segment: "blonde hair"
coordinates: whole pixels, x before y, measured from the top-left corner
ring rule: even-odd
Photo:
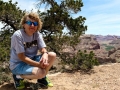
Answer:
[[[24,23],[25,24],[27,17],[29,17],[29,18],[34,20],[38,22],[38,26],[37,31],[41,30],[42,26],[42,22],[41,19],[40,19],[38,14],[33,12],[28,13],[30,12],[27,13],[23,16],[21,20],[20,24],[22,27]],[[25,27],[23,27],[23,28],[24,28]]]

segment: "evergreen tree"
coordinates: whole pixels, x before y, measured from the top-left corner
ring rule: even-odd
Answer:
[[[87,26],[84,25],[86,18],[81,16],[74,18],[72,16],[73,13],[76,14],[81,11],[81,7],[83,7],[83,5],[82,0],[59,0],[61,1],[55,0],[39,0],[39,3],[37,5],[38,9],[40,8],[42,4],[46,4],[47,12],[44,12],[40,13],[40,16],[43,21],[43,27],[41,31],[41,32],[45,37],[46,42],[49,49],[52,50],[57,53],[57,54],[61,59],[64,62],[71,63],[70,58],[74,58],[70,56],[77,56],[75,55],[78,54],[73,52],[72,55],[71,54],[71,52],[64,52],[64,49],[68,47],[72,47],[75,51],[76,49],[75,47],[79,41],[79,39],[80,35],[84,34],[87,29]],[[64,30],[66,27],[67,32],[65,33],[64,34]],[[77,50],[78,52],[79,50],[79,49]],[[48,9],[47,7],[48,5]]]
[[[81,11],[81,7],[83,7],[83,5],[82,0],[43,0],[39,0],[38,4],[36,5],[38,9],[38,13],[43,22],[43,26],[41,31],[40,31],[43,35],[45,39],[45,41],[48,47],[47,46],[48,50],[49,51],[53,50],[52,51],[56,52],[57,56],[59,56],[60,57],[62,61],[66,62],[71,63],[70,58],[74,59],[77,53],[72,52],[72,54],[71,56],[71,52],[65,52],[64,49],[68,47],[70,47],[76,50],[75,46],[76,46],[79,41],[80,43],[79,39],[80,35],[84,34],[87,29],[87,26],[84,25],[86,18],[82,16],[79,16],[75,18],[72,17],[73,12],[75,14],[76,14]],[[25,14],[26,10],[20,10],[19,6],[18,8],[17,6],[18,2],[12,3],[12,0],[10,0],[7,2],[0,0],[0,23],[1,21],[4,25],[0,32],[0,37],[2,37],[0,44],[1,51],[0,54],[3,57],[0,59],[4,59],[5,56],[8,57],[9,57],[10,39],[10,37],[14,31],[15,31],[21,28],[20,27],[19,24],[22,17]],[[46,12],[43,12],[39,11],[39,9],[42,4],[46,4],[46,7],[49,6]],[[64,30],[66,27],[67,32],[65,33],[64,34]],[[6,52],[6,48],[8,48],[7,55]],[[10,60],[8,58],[6,59]],[[90,58],[88,59],[93,59],[91,58]],[[79,51],[78,49],[77,51]]]
[[[5,2],[1,0],[0,1],[0,21],[4,26],[1,28],[0,33],[0,60],[3,61],[9,60],[10,48],[10,38],[13,32],[19,29],[20,26],[19,25],[21,18],[25,12],[25,11],[20,10],[18,6],[17,8],[17,3],[16,1],[13,5],[12,0],[8,1],[9,2]]]

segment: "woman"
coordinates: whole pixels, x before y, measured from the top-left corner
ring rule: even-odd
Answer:
[[[11,46],[10,63],[10,67],[11,71],[13,74],[14,84],[16,89],[20,89],[24,88],[23,80],[24,78],[29,79],[37,79],[38,84],[39,83],[43,83],[44,85],[48,86],[48,81],[46,81],[46,77],[45,77],[52,65],[56,58],[56,54],[53,52],[48,52],[46,48],[45,49],[46,45],[43,39],[41,34],[39,32],[40,29],[41,31],[42,25],[41,19],[40,19],[38,14],[37,13],[29,12],[31,13],[26,13],[21,20],[21,26],[24,28],[19,30],[15,31],[11,38]],[[41,55],[37,55],[38,49],[41,53]]]

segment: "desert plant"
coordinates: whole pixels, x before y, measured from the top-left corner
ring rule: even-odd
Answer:
[[[10,74],[9,66],[8,65],[7,62],[3,63],[3,65],[0,65],[0,85],[3,84],[4,82],[10,82],[11,79],[11,77],[9,76]],[[6,63],[6,64],[5,63]]]
[[[74,58],[69,58],[69,61],[65,62],[67,61],[63,61],[65,65],[66,64],[68,64],[73,68],[71,69],[78,70],[88,71],[90,70],[94,67],[92,66],[99,65],[98,61],[94,56],[94,54],[92,50],[90,53],[87,53],[87,52],[85,49],[83,53],[80,49],[75,56],[72,57]]]
[[[9,78],[7,74],[3,73],[0,72],[0,85],[4,83],[5,82],[10,82],[11,78],[10,77]]]

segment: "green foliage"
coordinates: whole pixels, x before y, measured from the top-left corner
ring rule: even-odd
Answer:
[[[9,60],[10,54],[10,40],[12,33],[20,28],[20,25],[19,25],[21,18],[25,12],[25,11],[20,10],[18,6],[17,8],[17,3],[16,1],[13,5],[12,0],[7,1],[9,2],[5,2],[2,0],[0,0],[0,23],[1,21],[3,25],[4,23],[4,26],[5,27],[1,28],[0,33],[0,61],[4,61]]]
[[[0,61],[8,61],[10,57],[10,38],[11,34],[7,32],[8,33],[4,32],[1,36],[0,34],[0,37],[4,38],[0,41]]]
[[[10,75],[10,71],[8,61],[6,61],[2,62],[4,61],[0,61],[0,85],[4,83],[5,82],[10,82],[11,78]]]
[[[105,50],[108,51],[109,51],[114,48],[114,46],[110,46],[106,44],[102,44],[102,46],[105,46]]]
[[[71,12],[69,11],[73,11],[73,13],[76,13],[80,11],[82,6],[83,6],[83,4],[81,0],[61,0],[61,3],[56,2],[56,0],[52,1],[54,0],[41,0],[39,4],[38,2],[38,6],[42,5],[40,4],[44,4],[48,3],[47,4],[46,6],[50,6],[50,7],[47,11],[47,12],[40,13],[40,17],[42,18],[43,22],[43,27],[41,31],[41,32],[45,34],[45,35],[50,37],[52,34],[61,33],[63,34],[63,30],[65,26],[68,30],[68,34],[71,35],[71,34],[74,35],[74,34],[79,32],[79,33],[83,34],[85,30],[86,31],[87,30],[87,26],[84,26],[84,25],[86,18],[81,16],[76,17],[78,18],[72,18],[71,16]]]
[[[53,51],[56,52],[57,56],[61,58],[64,62],[65,59],[67,61],[71,55],[70,53],[65,54],[63,51],[64,50],[66,46],[72,47],[74,49],[78,42],[80,42],[79,39],[80,35],[85,33],[86,29],[87,31],[87,26],[84,26],[84,25],[86,18],[81,16],[79,16],[75,18],[71,17],[71,13],[79,13],[77,12],[81,11],[81,6],[82,8],[83,4],[81,0],[61,0],[61,3],[56,2],[56,0],[41,0],[38,6],[42,4],[48,4],[45,6],[50,6],[50,7],[47,11],[42,13],[38,12],[39,13],[41,18],[42,18],[43,23],[43,27],[41,31],[42,34],[44,35],[46,44],[47,44],[48,48],[49,51]],[[67,30],[67,33],[64,33],[63,30],[66,26]]]
[[[108,51],[109,51],[115,47],[113,46],[106,46],[105,50],[106,49]]]
[[[68,64],[73,68],[71,69],[79,70],[88,71],[92,69],[94,67],[92,66],[98,65],[99,65],[99,64],[98,60],[94,57],[94,53],[92,51],[89,53],[88,54],[86,50],[83,52],[79,50],[75,56],[71,57],[68,59],[67,60],[69,61],[63,61],[64,64]]]
[[[19,25],[21,18],[25,12],[25,11],[20,10],[19,6],[18,8],[17,6],[17,2],[16,1],[13,5],[12,0],[7,1],[9,2],[5,2],[1,0],[0,1],[0,20],[4,25],[3,29],[2,27],[3,30],[7,28],[7,30],[9,30],[10,32],[11,29],[15,31],[16,30],[18,30],[20,26]]]
[[[9,74],[1,73],[0,71],[0,85],[4,83],[4,82],[8,82],[12,79],[7,75]]]

